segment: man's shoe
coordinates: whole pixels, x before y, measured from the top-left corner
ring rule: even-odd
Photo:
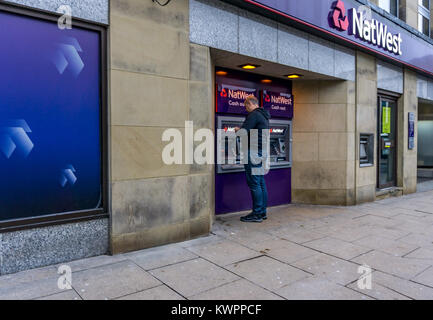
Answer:
[[[261,222],[263,221],[262,217],[259,214],[251,213],[247,215],[240,218],[241,221],[244,222]]]
[[[262,220],[266,220],[267,218],[267,214],[266,213],[262,213],[261,216]]]

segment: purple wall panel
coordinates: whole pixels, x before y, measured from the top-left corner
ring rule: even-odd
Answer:
[[[246,182],[245,172],[237,172],[239,173],[220,174],[216,174],[215,181],[216,202],[215,207],[216,214],[241,211],[252,209],[252,203],[250,191]],[[267,184],[268,194],[268,207],[273,206],[291,203],[291,168],[288,169],[278,169],[270,170],[265,179]]]

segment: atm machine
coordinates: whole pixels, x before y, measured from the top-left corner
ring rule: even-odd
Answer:
[[[268,191],[268,207],[291,203],[291,180],[293,97],[291,93],[291,81],[274,80],[272,85],[263,85],[259,76],[231,71],[227,71],[227,76],[222,77],[216,76],[216,116],[215,127],[226,132],[234,132],[234,127],[241,127],[247,113],[244,106],[244,101],[247,96],[254,95],[259,99],[261,106],[270,112],[271,118],[269,122],[270,128],[270,170],[265,177]],[[216,155],[220,151],[225,157],[221,163],[216,162],[215,179],[215,212],[219,214],[247,210],[252,208],[252,203],[250,191],[247,185],[241,157],[240,138],[233,134],[227,136],[221,144],[216,141]],[[222,147],[225,150],[217,150]]]

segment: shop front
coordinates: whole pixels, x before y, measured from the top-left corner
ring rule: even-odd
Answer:
[[[75,1],[72,7],[74,28],[58,30],[60,1],[50,6],[29,0],[27,8],[15,3],[0,7],[0,40],[9,44],[0,51],[2,68],[0,113],[0,187],[2,204],[0,211],[0,274],[107,253],[116,254],[209,235],[216,215],[251,209],[251,201],[240,159],[238,139],[228,135],[246,117],[242,102],[247,95],[254,95],[271,114],[270,150],[271,168],[266,177],[270,206],[297,203],[347,206],[417,191],[417,170],[431,167],[431,107],[433,100],[433,43],[403,22],[391,17],[367,1],[344,0],[302,1],[264,0],[175,0],[163,7],[152,1],[116,0]],[[166,164],[161,157],[167,142],[162,139],[164,132],[175,129],[183,134],[186,121],[192,121],[196,130],[205,129],[216,134],[219,128],[228,134],[224,145],[214,144],[223,155],[223,163],[209,164],[188,163]]]

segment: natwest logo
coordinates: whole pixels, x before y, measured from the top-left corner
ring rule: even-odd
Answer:
[[[353,35],[358,38],[392,53],[398,55],[402,55],[402,44],[403,40],[400,33],[396,34],[391,33],[388,26],[374,19],[367,19],[362,11],[359,11],[355,8],[349,9],[346,16],[346,9],[343,1],[339,0],[333,3],[329,17],[329,22],[332,27],[342,31],[348,31],[348,35]]]
[[[291,98],[287,98],[281,95],[282,96],[276,96],[272,95],[271,98],[271,102],[274,103],[281,104],[290,105],[292,104],[292,100]]]
[[[228,96],[229,98],[245,100],[246,98],[250,96],[254,96],[254,95],[245,91],[241,90],[233,90],[229,89],[228,92]]]
[[[344,5],[344,1],[339,0],[334,3],[332,8],[333,10],[330,14],[330,19],[333,26],[333,27],[338,29],[342,31],[346,31],[348,29],[349,25],[349,20],[346,14],[346,10]]]

